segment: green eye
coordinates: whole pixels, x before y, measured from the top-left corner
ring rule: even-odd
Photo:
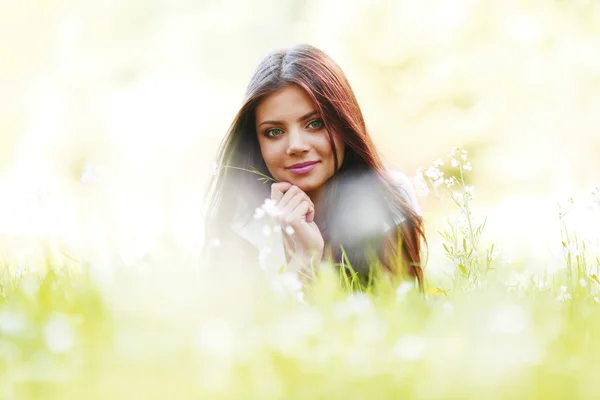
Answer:
[[[322,120],[318,119],[309,123],[309,128],[314,129],[318,129],[322,128],[324,124]]]
[[[268,129],[270,130],[266,131],[265,136],[270,137],[274,137],[278,136],[284,132],[280,129],[276,128],[272,129]]]

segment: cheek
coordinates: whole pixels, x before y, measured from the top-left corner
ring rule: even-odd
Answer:
[[[280,164],[281,157],[281,153],[278,147],[275,143],[264,142],[260,142],[260,148],[262,157],[265,163],[271,172],[275,168]]]

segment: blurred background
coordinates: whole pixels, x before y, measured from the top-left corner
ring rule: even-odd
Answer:
[[[513,257],[551,260],[559,233],[556,203],[570,197],[584,197],[600,180],[600,3],[593,1],[505,0],[501,1],[449,0],[310,1],[106,0],[101,2],[62,0],[0,1],[0,250],[2,258],[23,263],[49,250],[54,257],[85,257],[109,264],[116,261],[132,264],[145,257],[198,257],[202,234],[202,195],[218,145],[242,101],[246,84],[259,60],[272,49],[310,42],[330,54],[346,72],[361,105],[370,131],[389,166],[411,176],[457,146],[467,148],[473,167],[467,178],[475,188],[475,212],[488,220],[484,237],[504,247]],[[437,230],[446,218],[444,206],[431,196],[420,199],[428,227],[434,265]],[[589,230],[598,229],[599,223],[583,218],[582,225]]]

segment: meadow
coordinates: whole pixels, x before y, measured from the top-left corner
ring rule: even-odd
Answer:
[[[296,274],[283,271],[272,275],[240,265],[219,269],[174,257],[172,264],[147,257],[130,266],[113,266],[111,273],[63,253],[60,261],[50,256],[29,267],[4,264],[0,281],[0,397],[4,399],[207,398],[215,399],[352,398],[596,398],[600,392],[595,369],[600,352],[598,341],[600,318],[598,238],[582,237],[570,226],[569,215],[579,204],[571,198],[555,217],[560,221],[562,241],[555,244],[561,260],[556,269],[540,269],[515,260],[507,260],[496,243],[485,247],[480,240],[485,234],[485,219],[472,212],[475,188],[464,182],[473,167],[464,149],[456,148],[427,168],[418,169],[415,179],[420,191],[454,204],[445,229],[427,234],[441,237],[441,246],[430,245],[426,253],[444,255],[451,267],[432,277],[426,272],[427,284],[423,294],[409,281],[397,283],[380,274],[367,287],[355,283],[347,266],[322,265],[314,282],[303,285]],[[600,191],[593,191],[585,208],[589,218],[600,218]]]
[[[222,1],[170,0],[22,0],[0,4],[0,367],[0,399],[115,399],[146,398],[269,399],[322,398],[509,399],[597,398],[600,321],[600,134],[600,2],[587,0],[421,0],[285,0]],[[348,265],[322,265],[316,281],[303,287],[297,275],[234,265],[218,269],[206,263],[199,251],[204,240],[218,247],[219,239],[203,237],[202,196],[219,143],[239,107],[253,68],[268,51],[307,42],[328,52],[346,73],[386,167],[413,178],[424,218],[428,245],[424,249],[426,286],[421,293],[412,282],[395,282],[378,275],[368,287],[358,285]]]

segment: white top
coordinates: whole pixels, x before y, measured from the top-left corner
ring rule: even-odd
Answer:
[[[232,228],[241,236],[259,250],[259,263],[264,270],[269,273],[277,273],[286,262],[281,228],[277,226],[275,222],[270,220],[269,216],[266,215],[261,218],[255,218],[251,217],[245,220],[238,220],[233,223]],[[387,170],[388,174],[392,177],[405,195],[406,200],[418,215],[422,215],[417,200],[416,194],[413,186],[407,176],[397,171],[391,170]],[[385,232],[390,229],[390,226],[386,226],[382,228]],[[404,219],[400,219],[397,223],[401,223]]]

